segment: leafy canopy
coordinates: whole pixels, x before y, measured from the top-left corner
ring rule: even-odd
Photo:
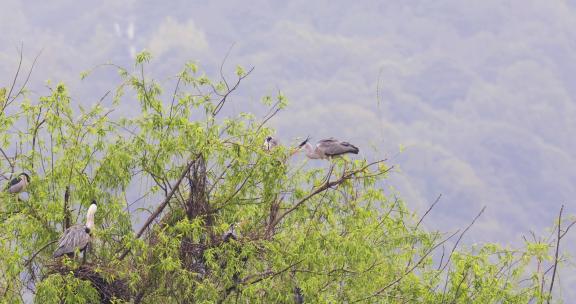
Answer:
[[[10,172],[31,172],[32,182],[24,195],[0,194],[0,297],[4,303],[17,303],[32,298],[38,303],[92,303],[96,302],[173,303],[292,303],[299,292],[310,303],[539,303],[549,300],[550,266],[557,261],[552,257],[555,247],[536,239],[521,249],[507,249],[492,243],[470,249],[458,249],[456,240],[466,231],[447,233],[423,231],[419,223],[423,220],[408,210],[400,199],[383,191],[391,166],[385,161],[339,159],[305,165],[303,159],[291,155],[294,149],[287,144],[267,152],[262,147],[265,138],[275,132],[265,123],[288,103],[284,95],[266,96],[261,100],[269,112],[264,118],[248,113],[225,117],[222,111],[231,100],[237,87],[252,71],[237,66],[234,81],[208,79],[194,63],[187,63],[174,80],[174,88],[164,92],[159,83],[146,76],[145,67],[152,59],[148,52],[138,54],[132,70],[116,67],[122,80],[106,107],[107,95],[91,107],[74,106],[65,84],[49,84],[50,93],[32,100],[23,87],[18,93],[11,88],[0,88],[0,170],[6,178]],[[55,242],[66,227],[84,221],[84,215],[92,198],[99,202],[92,244],[84,264],[81,258],[52,259]],[[224,242],[222,236],[234,225],[237,237]]]

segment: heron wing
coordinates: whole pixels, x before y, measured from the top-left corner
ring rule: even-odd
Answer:
[[[359,151],[359,149],[353,145],[347,142],[341,142],[332,138],[327,140],[323,140],[319,142],[317,147],[327,156],[334,156],[343,154],[348,153],[352,153],[357,154]]]
[[[8,190],[9,193],[18,193],[22,191],[24,187],[24,183],[22,179],[22,178],[18,177],[20,178],[15,178],[11,180]]]
[[[339,141],[332,137],[331,137],[327,139],[323,139],[318,141],[318,145],[325,144],[335,143],[339,142]]]
[[[74,253],[77,248],[81,250],[85,248],[88,243],[90,239],[90,235],[86,231],[86,227],[83,225],[74,225],[65,230],[58,243],[58,247],[54,253],[53,257],[57,257],[61,256],[65,254]]]
[[[277,139],[273,138],[270,141],[270,147],[272,148],[278,146],[279,142]]]
[[[15,185],[19,183],[19,181],[20,183],[22,179],[21,177],[18,177],[11,179],[9,185],[10,187]]]

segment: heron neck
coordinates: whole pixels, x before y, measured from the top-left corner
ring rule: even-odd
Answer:
[[[94,226],[94,215],[97,209],[96,205],[92,204],[89,208],[87,214],[86,227],[91,230],[93,230]]]
[[[312,159],[316,159],[320,158],[314,150],[315,150],[311,144],[310,143],[306,143],[304,146],[305,151],[307,156]]]

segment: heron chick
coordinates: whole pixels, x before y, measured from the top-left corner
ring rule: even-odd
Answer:
[[[11,180],[10,181],[7,188],[8,193],[13,194],[21,193],[22,192],[26,189],[29,184],[31,180],[30,176],[25,172],[21,173],[16,177]]]
[[[97,204],[95,200],[93,200],[87,212],[86,221],[86,225],[74,225],[65,230],[58,242],[58,246],[52,257],[56,258],[65,255],[73,256],[77,248],[78,250],[85,253],[86,248],[90,242],[93,229],[94,229],[94,218],[97,208]]]
[[[238,239],[238,235],[236,231],[235,232],[236,224],[237,223],[234,223],[230,224],[229,228],[222,236],[222,240],[223,242],[227,242],[231,240],[231,239],[236,240]]]
[[[314,148],[309,142],[310,138],[308,136],[299,146],[299,150],[304,149],[307,157],[311,159],[328,159],[337,156],[343,155],[349,153],[358,154],[359,149],[353,145],[347,142],[337,140],[333,138],[325,139],[319,141]]]
[[[271,151],[274,148],[279,145],[279,141],[276,139],[270,136],[268,136],[265,140],[264,145],[263,145],[265,150],[267,151]]]

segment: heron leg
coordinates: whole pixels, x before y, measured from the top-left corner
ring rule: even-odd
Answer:
[[[82,254],[83,254],[82,264],[85,264],[87,260],[87,255],[89,250],[91,250],[91,243],[89,243],[85,246],[87,247],[84,249]]]
[[[334,167],[334,163],[331,163],[330,167],[329,168],[328,172],[325,178],[322,180],[321,185],[324,184],[328,184],[330,180]]]

